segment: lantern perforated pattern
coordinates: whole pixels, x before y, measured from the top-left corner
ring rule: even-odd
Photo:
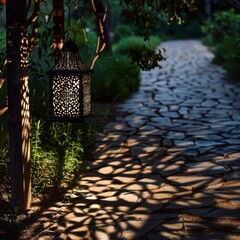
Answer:
[[[80,115],[79,108],[80,110],[80,105],[79,98],[80,100],[79,92],[80,84],[79,77],[77,76],[63,76],[59,75],[53,77],[53,84],[52,88],[53,94],[53,116],[56,117],[61,117],[65,116],[70,117],[79,117]]]
[[[61,56],[59,62],[48,72],[50,79],[50,87],[51,113],[51,117],[53,121],[78,121],[83,119],[91,114],[91,76],[92,70],[89,69],[82,61],[79,53],[77,47],[73,41],[69,40],[64,45],[62,49]]]

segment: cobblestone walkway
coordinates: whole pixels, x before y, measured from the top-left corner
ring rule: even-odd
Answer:
[[[230,83],[225,80],[226,74],[220,67],[211,64],[212,54],[196,40],[166,42],[161,45],[166,49],[167,60],[162,64],[164,68],[142,73],[142,83],[139,91],[125,102],[117,106],[117,113],[116,120],[107,124],[98,138],[95,160],[87,163],[88,170],[79,182],[79,186],[84,188],[75,189],[71,194],[71,199],[69,203],[50,208],[41,221],[49,214],[55,213],[52,223],[45,222],[46,229],[35,239],[40,239],[133,240],[163,240],[168,239],[205,240],[236,240],[240,238],[240,85]]]

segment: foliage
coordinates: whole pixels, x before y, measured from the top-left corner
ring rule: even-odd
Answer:
[[[224,66],[230,76],[234,79],[240,79],[240,71],[238,66],[240,61],[240,34],[239,30],[240,20],[240,15],[236,13],[232,10],[227,10],[229,11],[216,12],[214,18],[203,27],[203,31],[207,34],[207,40],[203,41],[207,44],[211,46],[215,55],[214,62],[215,62]]]
[[[202,39],[202,43],[210,48],[210,49],[214,47],[215,44],[211,35],[205,35]]]
[[[155,53],[155,51],[148,48],[144,45],[142,46],[135,46],[130,49],[130,53],[129,54],[132,61],[132,63],[136,64],[143,70],[148,71],[156,67],[161,67],[160,63],[159,62],[165,59],[162,54],[160,49],[159,51],[158,49],[158,54]]]
[[[94,136],[94,130],[89,124],[88,126],[69,123],[51,123],[33,120],[32,123],[31,142],[32,164],[31,169],[33,186],[34,192],[39,193],[50,189],[61,190],[74,183],[75,178],[79,176],[79,173],[83,165],[84,160],[88,155],[89,146],[93,146]]]
[[[116,42],[113,46],[113,51],[115,54],[119,54],[127,56],[129,55],[129,52],[131,48],[137,46],[139,47],[143,45],[152,50],[155,50],[158,45],[160,44],[161,40],[158,36],[151,36],[148,41],[142,40],[144,39],[138,36],[129,36],[122,39],[118,42]]]
[[[74,40],[74,41],[77,45],[78,49],[80,50],[80,54],[82,59],[86,64],[89,67],[94,56],[95,46],[97,39],[97,34],[93,26],[89,26],[90,22],[84,23],[86,22],[79,24],[76,19],[72,18],[70,21],[69,26],[66,26],[66,34],[68,38],[69,37]],[[88,21],[92,22],[92,18]],[[92,24],[94,25],[94,21]]]
[[[114,41],[115,43],[118,42],[123,39],[128,38],[130,37],[128,36],[133,36],[134,34],[133,30],[129,25],[123,24],[119,24],[121,25],[117,25],[114,30]]]
[[[97,62],[95,68],[93,76],[93,95],[95,99],[101,100],[105,100],[111,101],[120,100],[128,96],[133,92],[137,90],[140,82],[140,69],[132,64],[130,60],[126,57],[122,56],[118,56],[112,55],[114,56],[102,56],[101,61]]]
[[[179,15],[179,11],[183,9],[190,11],[194,11],[196,8],[194,0],[175,0],[171,1],[165,0],[154,0],[156,1],[148,0],[119,0],[122,8],[122,14],[128,18],[131,22],[137,26],[141,27],[144,31],[142,32],[142,36],[147,39],[149,38],[151,29],[158,24],[160,19],[161,15],[158,14],[162,12],[163,15],[168,16],[169,21],[173,21],[178,20],[180,24],[183,21]]]
[[[216,43],[222,41],[226,35],[230,35],[234,33],[239,31],[240,21],[240,15],[236,13],[233,9],[229,9],[231,10],[223,11],[219,11],[214,14],[214,18],[208,22],[202,28],[203,33],[211,34],[211,35]]]
[[[122,9],[122,13],[128,20],[131,23],[138,28],[138,32],[141,37],[145,40],[149,40],[151,34],[161,22],[160,21],[164,16],[168,18],[168,23],[176,21],[180,24],[184,21],[183,20],[179,13],[183,11],[191,12],[196,10],[195,0],[174,0],[170,1],[166,0],[154,0],[156,1],[148,0],[120,0],[120,5]],[[132,60],[138,64],[144,70],[149,70],[159,65],[156,60],[164,58],[161,52],[151,52],[144,47],[135,47],[133,51],[130,52],[130,55],[133,54],[133,56],[130,56]],[[147,62],[142,60],[146,58],[150,58]],[[138,57],[141,56],[138,63]]]
[[[84,165],[84,160],[90,157],[91,149],[94,145],[95,135],[95,130],[92,126],[87,124],[67,123],[52,123],[34,118],[31,121],[31,174],[33,194],[37,194],[46,192],[61,191],[75,183],[75,179],[79,176]],[[0,135],[1,133],[0,146],[1,151],[0,160],[0,180],[3,185],[0,194],[6,195],[8,191],[7,187],[9,183],[9,168],[8,145],[7,122],[6,119],[0,121]]]
[[[161,51],[156,52],[156,48],[160,43],[160,38],[156,36],[150,36],[149,41],[145,41],[141,38],[136,36],[130,36],[132,37],[128,37],[124,38],[118,42],[113,45],[113,49],[114,53],[123,55],[128,56],[131,60],[132,64],[136,65],[141,68],[139,69],[146,70],[150,70],[155,67],[160,67],[160,61],[164,60],[164,58]]]
[[[166,18],[162,18],[162,20],[158,27],[157,27],[156,31],[161,33],[161,37],[162,36],[167,39],[197,39],[202,38],[203,34],[201,31],[201,25],[198,19],[191,19],[181,24],[174,22],[170,24],[169,25]]]
[[[42,123],[39,119],[38,121],[32,121],[31,138],[31,174],[33,193],[37,193],[41,192],[47,188],[53,186],[53,180],[56,176],[55,170],[57,162],[52,149],[49,151],[44,151],[44,149],[42,145],[42,134],[44,133],[43,126],[43,121]]]
[[[239,67],[240,59],[240,33],[236,33],[230,36],[225,36],[223,40],[216,45],[215,52],[216,55],[215,60],[218,63],[222,63],[225,68],[230,76],[234,79],[236,79],[240,80],[240,71]]]

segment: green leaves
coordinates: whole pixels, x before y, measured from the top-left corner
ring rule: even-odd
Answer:
[[[176,21],[180,24],[184,21],[180,16],[180,11],[189,12],[196,11],[195,0],[154,0],[120,0],[120,5],[122,9],[122,15],[126,17],[128,20],[130,22],[138,28],[138,33],[145,41],[149,41],[152,33],[156,31],[156,27],[160,24],[161,19],[167,17],[169,23]],[[162,54],[161,50],[155,51],[145,45],[140,46],[135,46],[130,49],[129,57],[131,58],[132,63],[136,64],[143,70],[150,70],[156,67],[161,67],[159,62],[165,59]]]
[[[227,11],[219,11],[215,13],[214,17],[211,21],[207,22],[205,26],[203,26],[203,31],[208,34],[211,34],[214,40],[214,41],[218,42],[223,40],[226,35],[230,35],[234,34],[239,31],[240,21],[240,15],[238,14],[233,10],[229,10]]]
[[[179,15],[179,12],[183,10],[186,12],[191,12],[196,10],[195,0],[153,0],[155,1],[149,0],[120,0],[120,5],[122,8],[122,14],[131,22],[142,30],[141,35],[145,38],[143,39],[148,39],[150,35],[151,30],[158,24],[161,19],[163,15],[168,17],[169,22],[178,21],[181,25],[182,21],[183,21]]]
[[[161,67],[160,63],[159,62],[166,59],[164,57],[162,54],[161,50],[158,50],[158,52],[146,47],[147,46],[143,45],[141,46],[135,46],[130,49],[129,57],[131,58],[132,62],[132,63],[136,64],[143,70],[148,71],[156,67]]]
[[[67,123],[51,123],[33,118],[31,124],[32,128],[31,135],[31,174],[33,193],[37,194],[54,189],[59,191],[74,183],[75,178],[77,178],[83,166],[84,160],[89,154],[88,150],[93,146],[95,137],[95,131],[91,126],[87,125]]]
[[[138,36],[131,36],[129,37],[125,37],[115,44],[113,46],[114,53],[115,53],[127,56],[131,60],[132,64],[137,65],[141,70],[145,70],[147,71],[152,69],[153,68],[157,67],[161,67],[159,62],[166,59],[162,56],[162,51],[158,50],[159,51],[156,51],[156,47],[161,44],[161,40],[159,37],[155,36],[150,36],[148,41],[147,39],[147,41],[142,38]]]
[[[127,97],[132,93],[138,89],[140,81],[140,69],[131,63],[131,60],[125,56],[119,55],[114,55],[110,57],[105,56],[105,59],[101,58],[99,62],[96,64],[95,69],[93,76],[93,95],[95,99],[107,101],[118,101],[123,99]]]
[[[203,27],[203,31],[208,34],[208,39],[212,40],[211,44],[215,55],[214,62],[222,65],[227,71],[230,77],[234,79],[238,79],[239,81],[240,75],[239,63],[240,59],[240,35],[239,31],[240,21],[240,15],[232,10],[228,10],[226,11],[220,11],[215,13],[214,17],[211,21],[207,22],[205,26]]]

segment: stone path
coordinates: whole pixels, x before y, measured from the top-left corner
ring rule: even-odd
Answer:
[[[45,211],[40,221],[46,229],[32,239],[40,239],[133,240],[161,240],[170,239],[203,240],[231,240],[240,239],[240,85],[228,83],[225,78],[226,74],[221,68],[210,63],[213,56],[199,41],[172,41],[163,43],[162,47],[166,49],[167,60],[163,64],[163,68],[142,73],[142,82],[139,92],[135,93],[129,100],[117,106],[117,115],[116,120],[107,124],[97,140],[97,148],[95,154],[95,160],[87,163],[88,170],[79,182],[80,189],[75,189],[69,194],[70,200],[64,204],[60,202]]]

